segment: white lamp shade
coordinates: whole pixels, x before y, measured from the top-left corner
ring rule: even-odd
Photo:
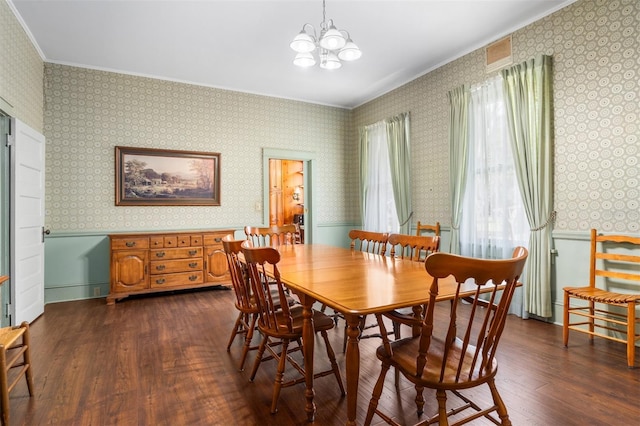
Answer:
[[[316,48],[314,37],[310,35],[303,30],[293,39],[294,40],[290,43],[290,47],[295,51],[299,53],[312,52]]]
[[[339,69],[342,65],[336,54],[332,52],[328,52],[326,55],[321,58],[320,67],[324,69],[331,70]]]
[[[339,59],[346,61],[353,61],[359,59],[362,55],[361,51],[355,43],[349,39],[344,47],[339,51],[338,55]]]
[[[320,39],[320,46],[328,50],[337,50],[342,48],[346,45],[346,40],[342,34],[332,25]]]
[[[307,67],[311,67],[315,65],[316,64],[316,60],[314,56],[309,52],[303,52],[297,54],[293,61],[295,65],[306,68]]]

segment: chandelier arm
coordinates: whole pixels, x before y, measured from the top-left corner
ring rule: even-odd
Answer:
[[[314,38],[318,39],[317,38],[317,36],[315,27],[310,23],[305,23],[302,28],[302,31],[307,32],[306,29],[308,27],[310,27],[313,32]]]

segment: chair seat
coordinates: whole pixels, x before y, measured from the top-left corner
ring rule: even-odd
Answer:
[[[2,420],[0,423],[4,425],[9,425],[10,421],[9,410],[10,412],[9,394],[24,375],[27,385],[29,395],[33,396],[34,387],[33,382],[31,366],[29,326],[28,322],[22,322],[20,326],[14,327],[5,327],[0,329],[0,392],[1,396],[0,407]],[[12,375],[8,372],[13,369]]]
[[[302,335],[303,321],[303,310],[302,306],[293,306],[290,311],[292,319],[292,331],[287,333],[286,321],[281,314],[278,318],[279,325],[278,329],[271,328],[267,328],[261,325],[258,326],[262,332],[268,335],[280,338],[296,339]],[[326,331],[331,330],[334,326],[334,322],[332,318],[321,312],[313,310],[314,331]]]
[[[430,388],[439,388],[452,390],[470,388],[488,380],[496,375],[498,363],[494,357],[489,369],[480,371],[476,366],[470,374],[456,378],[461,357],[464,355],[462,371],[469,371],[476,350],[476,346],[468,345],[464,353],[462,349],[462,341],[458,339],[449,348],[450,354],[444,358],[443,354],[445,345],[443,340],[433,336],[427,356],[426,367],[421,378],[416,377],[416,355],[419,351],[420,337],[402,339],[390,343],[393,353],[389,360],[391,364],[396,366],[411,381]],[[384,345],[380,345],[376,352],[377,357],[382,360],[387,357]],[[441,380],[442,360],[445,359],[447,364]]]
[[[571,295],[582,299],[601,303],[614,304],[640,303],[640,294],[630,294],[618,293],[592,287],[566,287],[562,289]]]
[[[6,348],[10,348],[15,345],[15,342],[25,333],[25,328],[18,328],[7,327],[0,329],[0,345]]]
[[[384,313],[384,316],[394,321],[400,322],[406,325],[411,325],[415,324],[420,325],[422,321],[422,318],[416,318],[414,315],[413,309],[409,307],[410,308],[403,308]]]

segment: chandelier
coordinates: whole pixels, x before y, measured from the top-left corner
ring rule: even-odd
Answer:
[[[320,25],[320,33],[318,38],[314,26],[308,23],[304,24],[301,31],[293,40],[289,46],[297,53],[293,61],[295,65],[302,67],[313,67],[318,62],[313,52],[317,51],[317,55],[320,62],[319,67],[331,70],[340,68],[342,65],[342,61],[353,61],[359,59],[362,53],[356,44],[352,41],[348,32],[344,30],[338,30],[335,26],[332,19],[326,21],[326,11],[325,0],[323,0],[323,19]]]

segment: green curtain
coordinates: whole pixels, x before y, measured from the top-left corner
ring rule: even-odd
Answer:
[[[387,137],[390,165],[395,205],[400,225],[400,233],[409,234],[411,227],[412,206],[411,197],[411,171],[410,166],[411,162],[410,149],[410,124],[409,113],[403,113],[386,121]]]
[[[466,182],[466,178],[468,158],[468,125],[469,91],[468,86],[464,85],[448,92],[448,97],[450,105],[449,147],[450,151],[449,183],[450,191],[451,224],[450,245],[449,251],[456,254],[460,254],[460,245],[459,230],[462,213],[462,206]]]
[[[525,285],[525,308],[528,313],[543,317],[552,317],[551,292],[551,267],[552,225],[555,215],[553,208],[553,150],[552,119],[553,115],[552,96],[552,60],[550,56],[543,55],[502,71],[508,113],[508,120],[518,181],[531,231],[529,245],[528,263],[523,281]]]
[[[368,151],[368,140],[366,127],[361,127],[359,130],[359,177],[360,180],[359,185],[360,213],[360,220],[363,225],[365,218],[365,202],[367,190],[367,185],[368,169],[367,165]]]

